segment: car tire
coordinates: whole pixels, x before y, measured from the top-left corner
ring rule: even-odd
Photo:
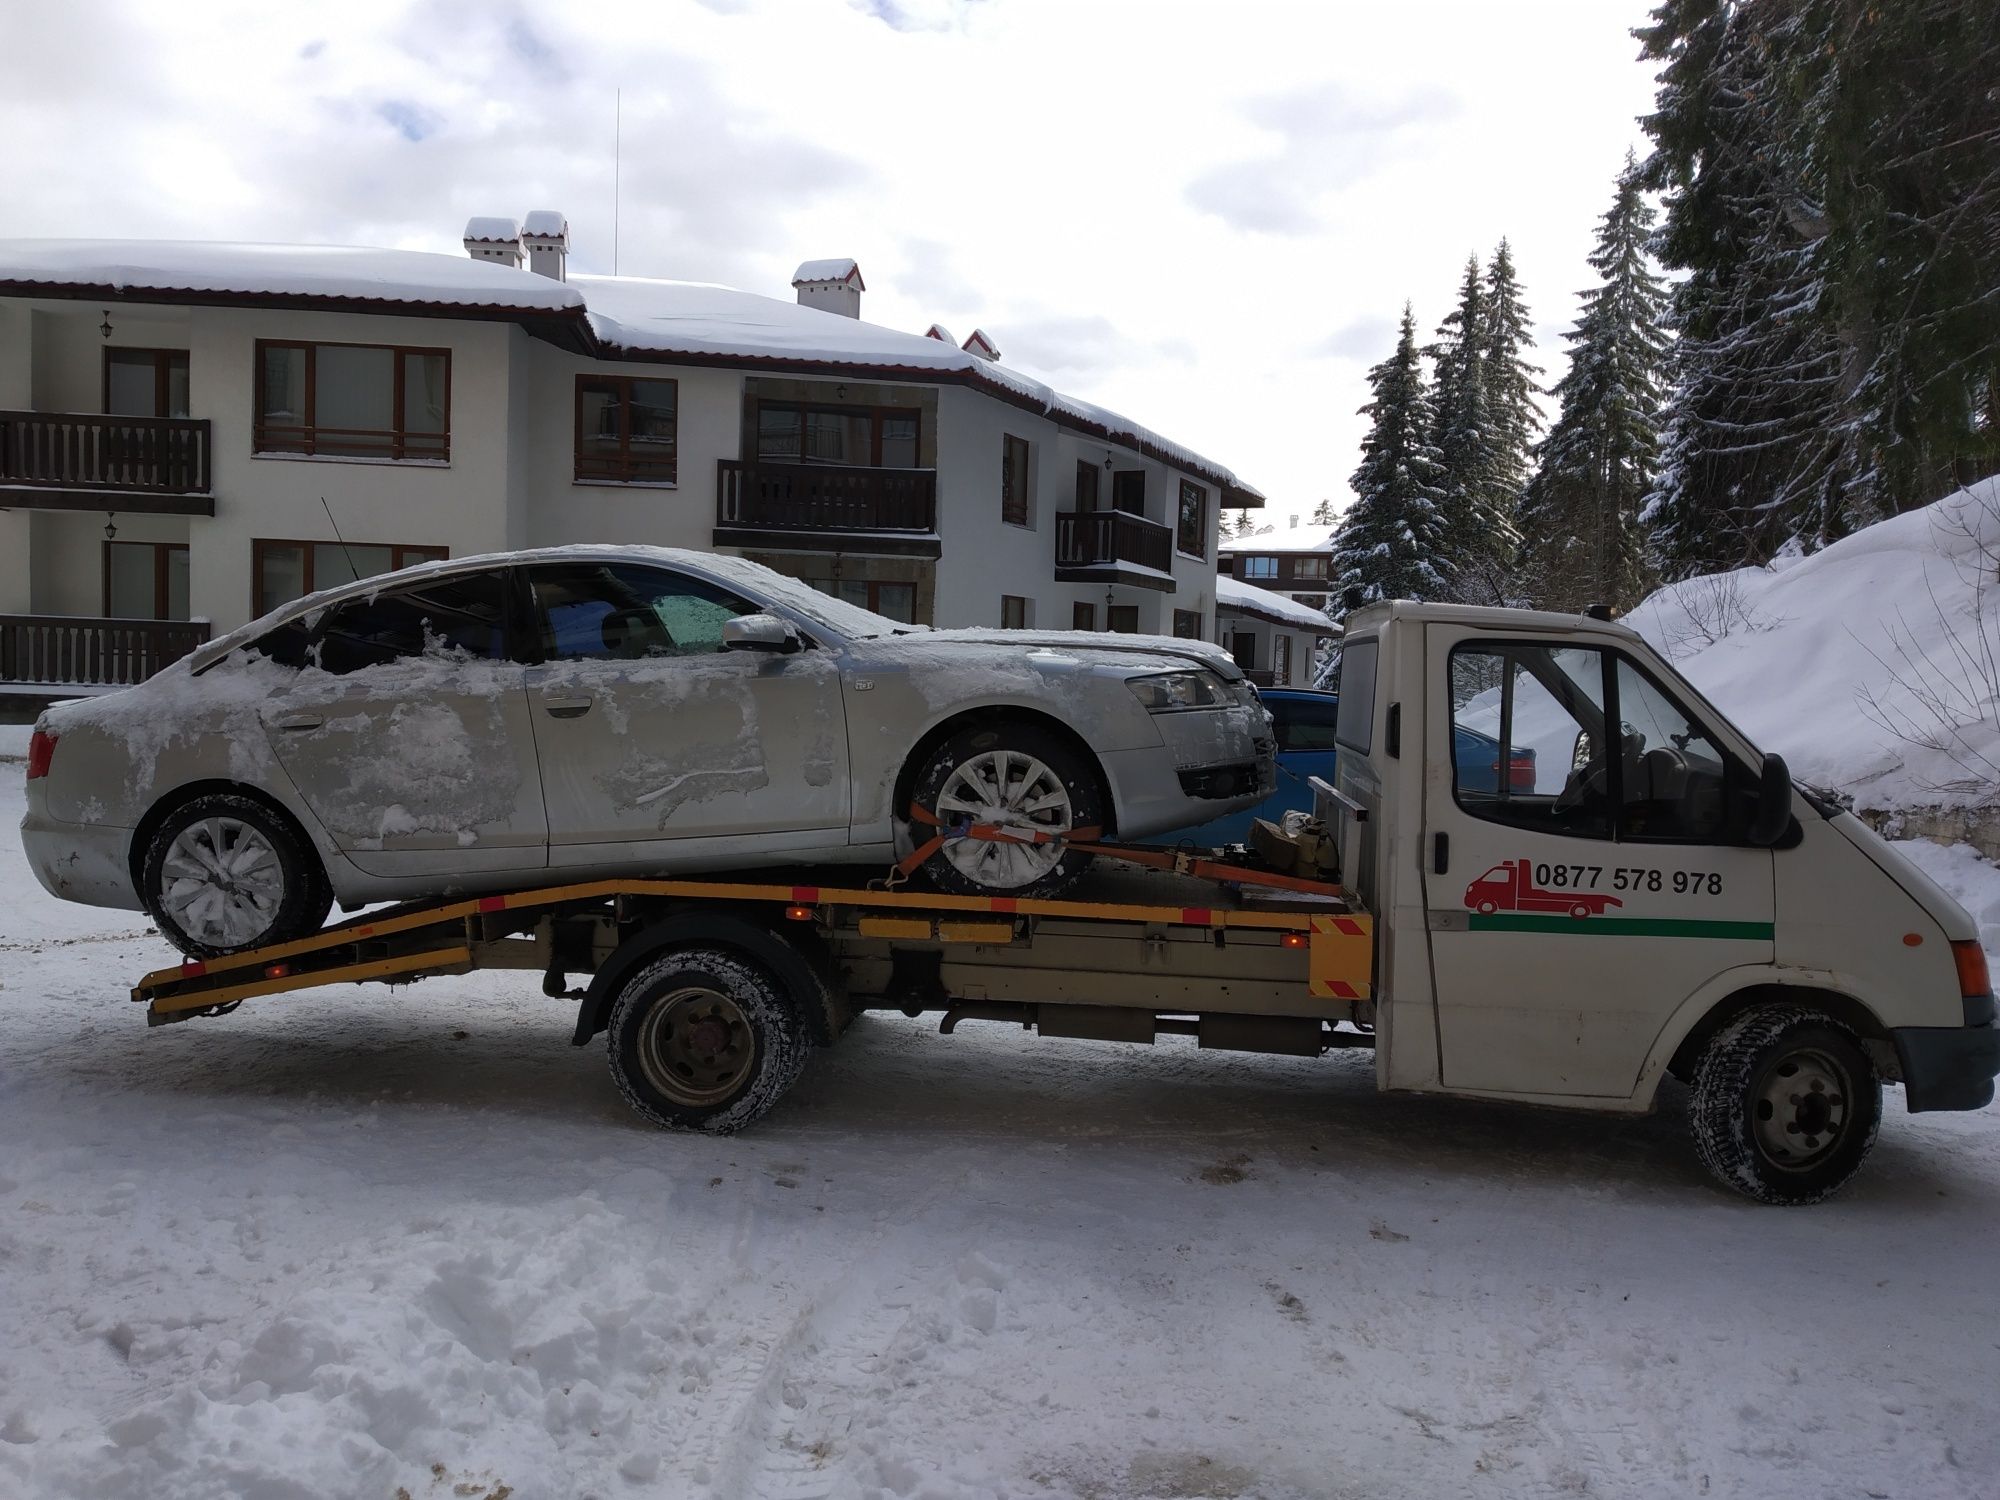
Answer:
[[[613,1004],[607,1029],[610,1071],[620,1092],[640,1115],[662,1127],[720,1135],[733,1133],[761,1118],[796,1081],[813,1049],[799,1006],[770,971],[730,949],[687,947],[657,957],[625,980]]]
[[[217,957],[304,937],[322,927],[332,904],[332,892],[318,858],[292,821],[265,802],[240,793],[218,792],[195,797],[169,812],[148,841],[140,870],[139,897],[163,936],[184,953],[196,957]]]
[[[1877,1071],[1852,1031],[1819,1010],[1798,1004],[1757,1006],[1729,1023],[1709,1041],[1694,1066],[1689,1112],[1699,1159],[1720,1183],[1761,1203],[1792,1205],[1814,1204],[1833,1194],[1855,1174],[1873,1146],[1881,1119],[1881,1084]]]
[[[1104,802],[1093,766],[1069,742],[1035,725],[1003,722],[969,726],[933,749],[912,784],[915,803],[947,824],[1010,816],[1052,831],[1101,826]],[[1091,857],[1060,845],[1025,846],[950,837],[920,867],[930,883],[945,893],[980,896],[1054,896],[1072,887],[1090,866]],[[930,840],[940,830],[917,823],[906,830],[912,848]],[[1028,814],[1007,808],[1009,801],[1031,804],[1057,797],[1057,804]]]

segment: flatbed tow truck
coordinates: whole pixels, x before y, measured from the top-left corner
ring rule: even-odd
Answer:
[[[1155,849],[1067,836],[1099,861],[1073,896],[945,896],[887,879],[626,879],[564,884],[375,910],[301,940],[148,973],[132,991],[154,1025],[229,1012],[245,1001],[352,982],[398,983],[492,968],[541,972],[545,993],[577,1002],[576,1045],[607,1032],[612,1078],[638,1111],[661,1125],[723,1133],[751,1124],[862,1009],[1022,1025],[1045,1036],[1145,1042],[1178,1032],[1212,1048],[1309,1056],[1373,1047],[1378,1086],[1627,1114],[1651,1111],[1669,1074],[1685,1082],[1697,1153],[1719,1182],[1760,1202],[1813,1203],[1853,1176],[1875,1141],[1885,1079],[1901,1082],[1909,1110],[1978,1109],[1991,1101],[2000,1052],[1991,981],[1969,916],[1850,814],[1793,784],[1781,759],[1758,752],[1633,632],[1601,618],[1396,602],[1355,611],[1346,623],[1334,782],[1314,781],[1314,816],[1285,829],[1261,824],[1249,850]],[[1535,763],[1537,781],[1468,775],[1453,752],[1463,729],[1495,742],[1496,766]],[[1017,838],[1014,829],[957,827],[934,837]]]

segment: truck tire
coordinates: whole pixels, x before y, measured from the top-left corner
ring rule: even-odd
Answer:
[[[770,972],[746,958],[726,949],[689,947],[662,954],[633,973],[622,986],[613,1005],[607,1030],[610,1071],[621,1093],[639,1114],[661,1126],[720,1135],[733,1133],[761,1118],[797,1079],[812,1049],[799,1005]]]
[[[320,929],[332,905],[332,891],[312,847],[289,819],[255,797],[233,792],[212,792],[190,799],[167,814],[149,839],[141,862],[138,895],[162,935],[183,953],[196,958],[216,957],[302,938]]]
[[[938,745],[918,771],[912,789],[917,803],[947,823],[956,817],[986,822],[1017,818],[1049,832],[1101,825],[1104,802],[1093,766],[1069,742],[1032,723],[998,722],[968,726]],[[1058,845],[1006,845],[994,841],[961,839],[947,842],[924,863],[920,871],[939,890],[955,895],[1051,897],[1071,888],[1090,866],[1091,857]],[[927,841],[935,830],[913,826],[906,831],[913,847]]]
[[[1786,1205],[1811,1205],[1833,1194],[1854,1175],[1873,1146],[1881,1118],[1881,1084],[1876,1070],[1850,1030],[1819,1010],[1799,1004],[1770,1004],[1751,1009],[1722,1028],[1699,1055],[1693,1071],[1690,1115],[1698,1156],[1720,1183],[1759,1202]]]

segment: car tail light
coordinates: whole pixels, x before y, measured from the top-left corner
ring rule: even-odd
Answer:
[[[26,765],[26,779],[31,780],[46,777],[50,770],[57,741],[57,736],[35,728],[31,736]]]
[[[1986,956],[1979,941],[1953,941],[1951,945],[1963,997],[1982,997],[1991,993],[1991,981]]]
[[[1505,783],[1508,792],[1532,794],[1535,790],[1535,759],[1533,750],[1513,752],[1507,762]],[[1497,759],[1492,769],[1498,784],[1500,778],[1501,766]]]

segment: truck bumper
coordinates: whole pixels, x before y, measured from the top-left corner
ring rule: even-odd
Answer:
[[[1901,1065],[1908,1112],[1976,1110],[1985,1107],[1995,1096],[1995,1075],[2000,1073],[2000,1030],[1990,1022],[1982,1026],[1893,1028],[1890,1033]]]

